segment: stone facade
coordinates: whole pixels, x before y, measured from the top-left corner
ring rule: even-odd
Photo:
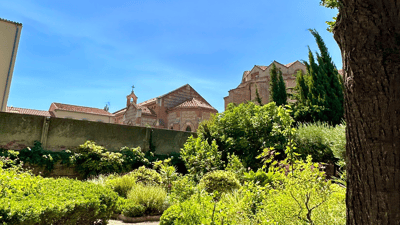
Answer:
[[[141,103],[137,103],[137,97],[134,92],[127,96],[127,106],[124,108],[114,113],[115,119],[115,123],[137,126],[143,126],[195,132],[197,129],[201,121],[210,119],[211,115],[217,113],[217,110],[211,106],[208,102],[189,85],[188,84],[168,93]]]
[[[256,97],[256,90],[258,90],[259,94],[262,99],[262,103],[265,104],[270,101],[270,93],[269,89],[270,85],[270,70],[273,63],[277,66],[276,67],[282,71],[282,74],[288,90],[288,93],[292,93],[296,83],[295,79],[295,75],[299,70],[306,71],[305,65],[298,61],[297,61],[284,65],[275,61],[268,66],[261,66],[255,65],[252,70],[243,72],[242,80],[238,87],[229,91],[229,95],[224,98],[225,106],[225,111],[228,104],[231,103],[239,104],[254,100]]]

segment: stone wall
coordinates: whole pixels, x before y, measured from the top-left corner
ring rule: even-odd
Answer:
[[[68,149],[72,150],[82,144],[87,140],[91,140],[111,151],[119,150],[122,146],[135,147],[139,146],[145,151],[149,150],[150,144],[154,149],[156,154],[166,154],[180,151],[189,136],[196,133],[133,126],[96,122],[59,118],[48,118],[40,116],[0,112],[0,147],[8,149],[19,150],[28,146],[33,146],[34,141],[40,141],[45,149],[56,151]]]

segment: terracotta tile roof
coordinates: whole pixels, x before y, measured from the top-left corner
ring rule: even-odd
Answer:
[[[2,21],[15,24],[18,25],[22,25],[22,23],[20,23],[12,21],[6,19],[0,18],[0,21]]]
[[[136,105],[141,106],[146,105],[150,103],[152,103],[156,101],[157,97],[155,98],[153,98],[145,101],[138,104]]]
[[[193,98],[191,99],[186,101],[175,107],[173,108],[204,108],[216,110],[216,109],[212,107],[212,106],[200,101],[195,98]]]
[[[122,114],[120,113],[125,113],[125,112],[127,109],[127,107],[124,108],[119,110],[113,113],[113,115]]]
[[[268,67],[269,66],[266,66],[254,65],[265,71]]]
[[[7,105],[6,110],[6,112],[12,113],[23,114],[34,115],[50,117],[51,115],[49,111],[38,110],[30,109],[21,108],[13,107],[8,107]]]
[[[113,114],[102,109],[89,107],[72,105],[65,104],[59,103],[52,103],[55,107],[54,109],[65,111],[75,112],[79,112],[83,113],[100,115],[109,116],[114,116]]]
[[[144,106],[139,106],[139,109],[142,109],[142,113],[145,114],[156,116],[157,115],[153,112],[155,111],[150,110],[148,107]]]
[[[285,65],[286,67],[290,67],[291,66],[297,62],[299,61],[297,60],[293,62]]]

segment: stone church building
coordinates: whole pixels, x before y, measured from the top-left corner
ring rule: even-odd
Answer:
[[[211,115],[217,113],[217,110],[214,108],[199,94],[188,84],[183,86],[168,93],[155,98],[150,99],[141,103],[137,103],[138,98],[135,94],[133,90],[127,97],[126,107],[114,113],[115,123],[136,126],[145,126],[170,129],[184,131],[196,131],[201,121],[210,119]]]
[[[254,100],[256,97],[256,89],[258,89],[259,94],[262,99],[262,103],[265,104],[270,101],[270,70],[273,64],[275,64],[277,68],[281,70],[283,78],[286,84],[287,90],[288,93],[292,93],[293,89],[296,85],[296,79],[295,74],[297,74],[297,71],[302,70],[305,74],[306,67],[302,62],[296,61],[285,65],[275,61],[268,66],[263,66],[255,65],[250,71],[246,71],[243,73],[242,80],[238,87],[229,91],[229,96],[224,97],[225,107],[225,111],[228,104],[231,103],[239,104]]]

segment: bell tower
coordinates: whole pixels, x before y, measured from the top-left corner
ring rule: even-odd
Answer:
[[[135,104],[137,104],[137,100],[138,98],[135,94],[133,88],[134,90],[134,86],[132,86],[132,88],[131,95],[130,93],[127,97],[127,107],[131,104],[137,105]]]

